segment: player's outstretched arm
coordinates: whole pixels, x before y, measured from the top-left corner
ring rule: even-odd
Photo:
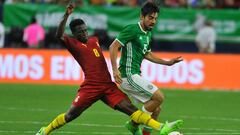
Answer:
[[[63,18],[59,24],[56,35],[56,38],[60,40],[64,40],[63,37],[65,26],[68,18],[71,13],[72,13],[75,6],[73,2],[70,2],[67,7],[64,15]]]
[[[109,49],[110,53],[111,64],[112,64],[113,75],[116,83],[121,84],[122,82],[121,76],[117,66],[117,60],[118,50],[121,46],[121,44],[116,40],[110,45]]]
[[[158,57],[151,52],[150,52],[145,55],[145,59],[146,59],[154,63],[165,65],[170,66],[175,64],[176,63],[183,61],[183,58],[181,56],[174,58],[173,58],[169,60],[165,60]]]

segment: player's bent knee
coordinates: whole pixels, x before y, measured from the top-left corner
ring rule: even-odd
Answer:
[[[156,91],[153,95],[152,100],[158,103],[158,104],[162,104],[164,100],[164,96],[162,92],[158,91]]]
[[[161,110],[160,106],[156,108],[154,112],[155,114],[159,114]]]

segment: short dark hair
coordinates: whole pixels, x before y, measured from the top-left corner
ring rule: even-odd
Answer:
[[[203,23],[207,26],[212,26],[212,22],[208,20],[207,20]]]
[[[38,22],[37,21],[36,17],[34,15],[31,19],[31,24]]]
[[[69,25],[72,32],[74,32],[75,25],[76,26],[81,25],[86,23],[81,19],[73,19],[70,23]]]
[[[141,9],[141,14],[144,16],[149,15],[147,14],[158,13],[159,12],[159,8],[155,3],[151,2],[147,1],[149,2],[144,3]]]

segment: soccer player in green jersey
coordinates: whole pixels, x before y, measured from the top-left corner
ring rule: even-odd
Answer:
[[[120,84],[121,89],[123,90],[130,96],[137,101],[143,103],[142,110],[147,113],[153,116],[156,120],[160,112],[160,106],[164,100],[164,96],[157,86],[146,80],[140,76],[140,67],[144,58],[152,62],[169,66],[182,61],[182,57],[173,58],[169,60],[165,60],[160,58],[153,53],[151,51],[150,45],[149,45],[152,34],[151,30],[152,30],[157,21],[159,9],[153,2],[148,2],[143,5],[141,9],[140,22],[133,24],[127,25],[120,33],[111,45],[110,48],[110,56],[112,65],[113,73],[114,78],[116,82]],[[151,130],[148,126],[143,128],[143,132],[139,134],[139,130],[131,130],[133,129],[137,129],[138,125],[133,122],[127,122],[126,127],[135,135],[140,135],[143,133],[145,135],[150,135]],[[117,54],[120,47],[121,49],[121,56],[119,69],[117,66]],[[179,120],[182,122],[177,121],[173,122],[175,127],[179,127],[183,121]]]

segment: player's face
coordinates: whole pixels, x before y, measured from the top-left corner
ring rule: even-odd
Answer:
[[[141,16],[141,18],[143,22],[145,30],[151,31],[155,25],[157,21],[158,13],[150,13],[152,14],[148,14],[145,16]]]
[[[80,25],[75,26],[73,34],[75,38],[84,43],[86,43],[88,39],[88,37],[87,26],[84,24]]]

